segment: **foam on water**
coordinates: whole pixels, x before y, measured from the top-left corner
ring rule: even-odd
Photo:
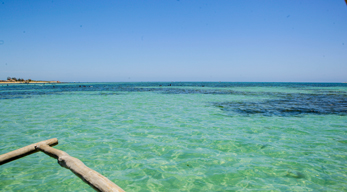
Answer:
[[[80,159],[88,166],[104,175],[127,191],[198,191],[269,190],[298,191],[310,190],[317,191],[346,191],[347,130],[346,99],[347,88],[345,84],[292,84],[260,83],[90,83],[86,84],[36,85],[22,85],[0,86],[0,154],[43,140],[55,137],[59,138],[59,145],[54,146]],[[42,153],[37,153],[0,166],[0,191],[93,191],[90,187],[69,171],[59,166],[55,160]],[[299,110],[294,112],[286,109]]]

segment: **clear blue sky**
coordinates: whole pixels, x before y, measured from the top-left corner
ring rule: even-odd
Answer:
[[[298,82],[347,82],[347,6],[344,0],[246,0],[149,0],[99,1],[79,0],[67,1],[55,0],[51,1],[35,0],[0,0],[0,79],[5,79],[9,76],[26,79],[94,82],[129,81],[223,81]]]

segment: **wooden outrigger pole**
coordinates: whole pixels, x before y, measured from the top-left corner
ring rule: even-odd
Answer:
[[[92,187],[97,191],[106,192],[123,192],[125,191],[108,179],[99,173],[88,167],[80,160],[69,155],[65,152],[51,147],[49,146],[58,144],[58,140],[55,138],[48,140],[33,144],[27,146],[5,154],[0,155],[0,165],[1,165],[25,156],[36,152],[39,150],[52,157],[57,159],[59,164],[63,167],[71,170],[75,174]]]
[[[53,146],[58,144],[58,140],[57,138],[53,138],[48,140],[43,141],[33,144],[29,145],[24,147],[7,153],[2,155],[0,155],[0,165],[4,164],[9,162],[34,153],[38,152],[38,149],[36,149],[36,146],[43,143],[49,145]]]

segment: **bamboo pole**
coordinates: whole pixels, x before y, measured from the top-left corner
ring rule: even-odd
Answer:
[[[44,143],[40,143],[35,147],[50,156],[57,159],[59,164],[63,167],[69,169],[75,174],[92,187],[96,190],[98,191],[107,192],[124,192],[124,190],[102,175],[86,166],[82,161],[69,155],[65,152],[51,147],[48,145]]]
[[[48,140],[43,141],[33,144],[27,146],[7,153],[2,155],[0,155],[0,165],[4,164],[22,157],[29,155],[38,151],[35,147],[35,146],[40,144],[53,145],[51,146],[58,144],[58,142],[57,138],[53,138]]]

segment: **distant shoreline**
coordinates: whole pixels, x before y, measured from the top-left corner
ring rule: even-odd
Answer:
[[[5,81],[1,81],[0,84],[47,84],[45,83],[49,84],[53,84],[60,83],[59,81],[37,81],[23,82],[25,81],[21,82],[17,82],[19,81],[14,82],[8,81],[9,82]]]

